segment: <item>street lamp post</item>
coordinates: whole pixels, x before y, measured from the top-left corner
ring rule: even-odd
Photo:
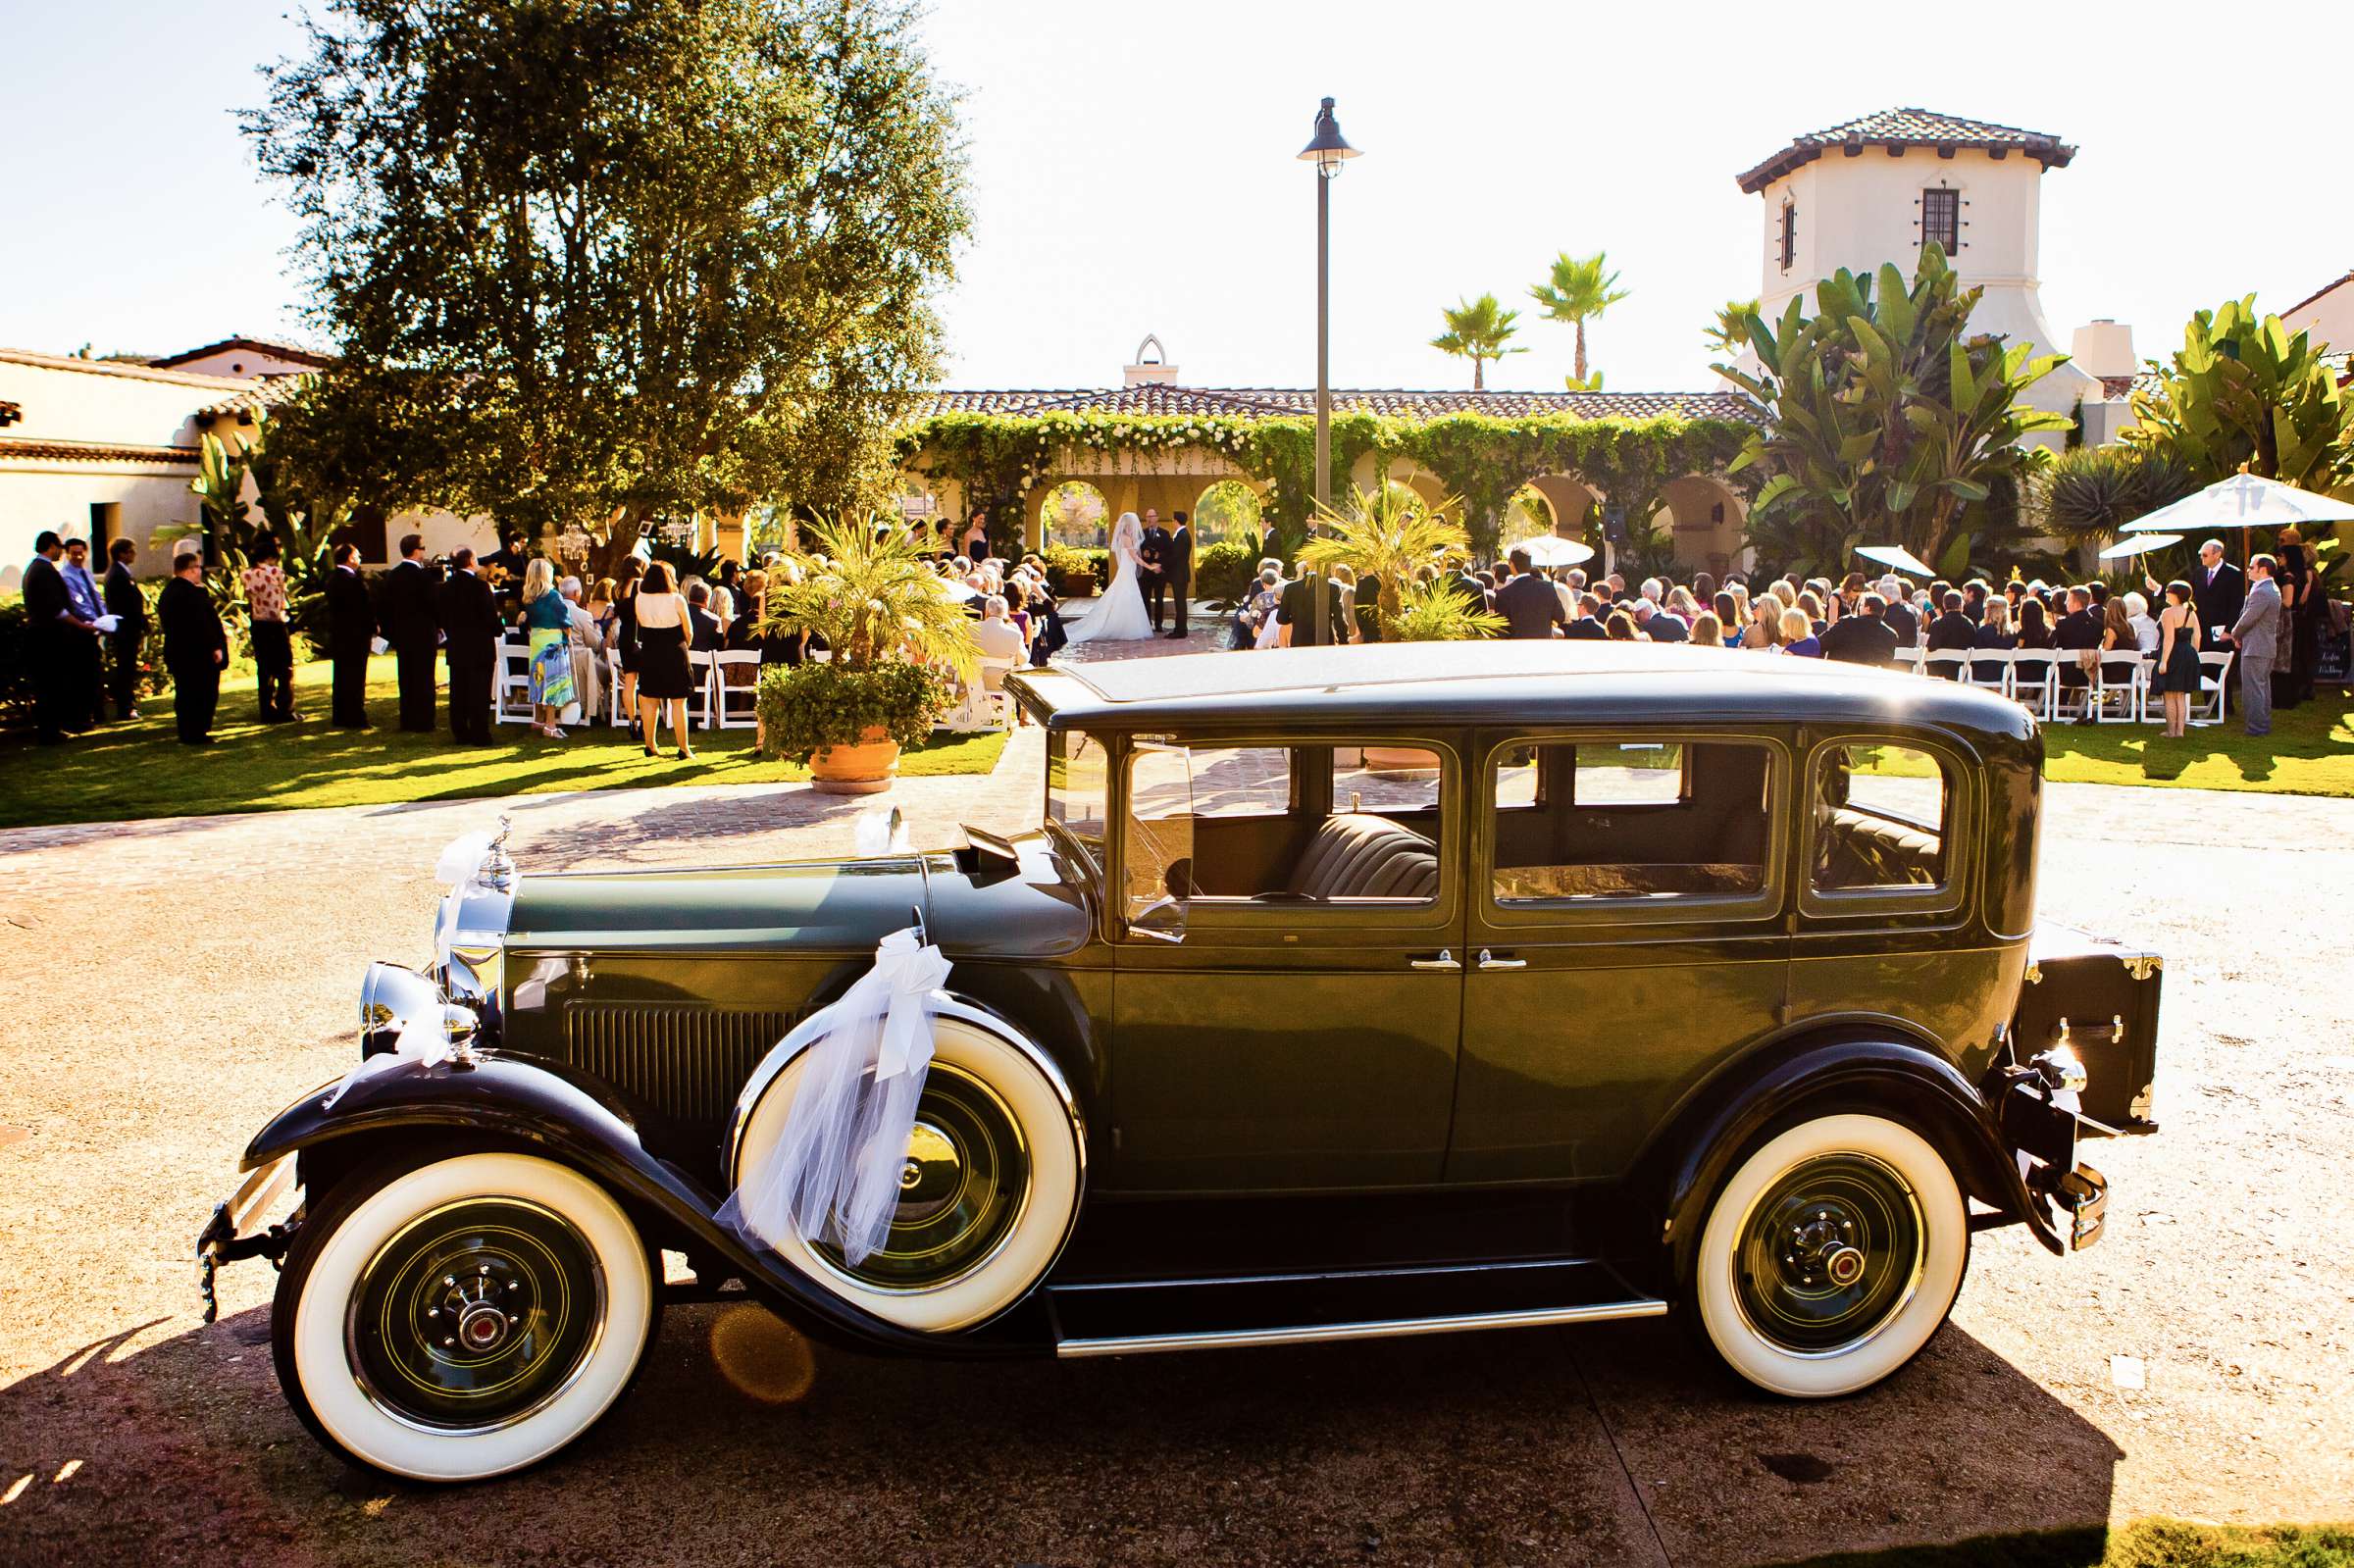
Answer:
[[[1360,154],[1344,139],[1334,115],[1334,98],[1322,98],[1310,142],[1297,156],[1315,165],[1317,177],[1316,340],[1316,383],[1314,417],[1314,501],[1319,509],[1329,506],[1331,494],[1329,350],[1329,187],[1345,161]],[[1311,575],[1311,608],[1315,639],[1321,643],[1329,634],[1326,581],[1321,573]]]

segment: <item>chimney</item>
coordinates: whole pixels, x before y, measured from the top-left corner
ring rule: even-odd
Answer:
[[[1131,363],[1124,368],[1124,386],[1131,387],[1153,383],[1174,384],[1178,381],[1178,366],[1167,361],[1166,350],[1156,335],[1149,334],[1140,344]]]
[[[2131,328],[2109,319],[2099,319],[2076,329],[2073,335],[2071,351],[2073,364],[2088,374],[2104,379],[2128,379],[2137,373],[2139,365],[2134,353]]]

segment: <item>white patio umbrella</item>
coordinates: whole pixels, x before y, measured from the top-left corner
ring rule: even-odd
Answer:
[[[2124,525],[2122,533],[2169,532],[2188,533],[2215,529],[2243,530],[2252,529],[2354,521],[2354,504],[2245,473],[2233,475],[2193,494]]]
[[[1527,550],[1533,565],[1545,568],[1563,568],[1581,565],[1593,559],[1597,553],[1594,548],[1581,542],[1547,533],[1520,540],[1509,548]]]
[[[2173,533],[2138,533],[2104,548],[2099,552],[2099,559],[2126,559],[2145,552],[2153,552],[2180,543],[2184,535]]]
[[[1900,545],[1858,546],[1854,552],[1858,556],[1898,571],[1908,572],[1920,577],[1932,578],[1936,576],[1935,570]]]

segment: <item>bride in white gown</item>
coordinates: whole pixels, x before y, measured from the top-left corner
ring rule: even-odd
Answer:
[[[1141,586],[1141,548],[1143,533],[1140,518],[1133,512],[1122,513],[1110,540],[1111,577],[1107,588],[1078,628],[1069,632],[1067,642],[1073,644],[1103,640],[1128,640],[1150,638],[1153,632]]]

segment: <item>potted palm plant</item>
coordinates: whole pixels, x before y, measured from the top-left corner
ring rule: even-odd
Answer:
[[[889,787],[901,748],[921,743],[951,699],[948,672],[970,680],[978,668],[971,620],[928,561],[922,542],[878,518],[817,523],[807,530],[812,551],[769,585],[761,631],[807,634],[828,651],[797,666],[768,666],[760,678],[756,746],[760,754],[808,764],[816,789],[836,793],[872,793]]]

